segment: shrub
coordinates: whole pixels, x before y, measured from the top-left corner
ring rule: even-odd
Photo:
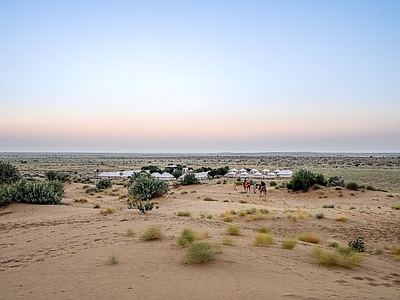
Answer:
[[[196,234],[192,229],[188,228],[184,228],[182,231],[180,236],[178,237],[177,244],[183,247],[188,245],[192,243],[196,240]]]
[[[110,255],[108,259],[109,264],[117,264],[119,261],[118,256],[114,253],[110,254]]]
[[[229,225],[227,228],[227,234],[232,235],[240,235],[240,233],[241,229],[239,225],[233,224],[235,225]]]
[[[273,241],[273,235],[270,233],[262,233],[258,232],[260,233],[256,233],[254,237],[254,244],[257,245],[272,245]]]
[[[215,252],[212,247],[208,242],[193,242],[195,243],[191,243],[187,251],[186,255],[188,263],[196,263],[200,264],[203,263],[208,262],[215,259]]]
[[[336,221],[340,221],[344,222],[347,221],[347,216],[342,214],[338,214],[340,215],[336,215],[335,218]]]
[[[115,207],[107,207],[109,208],[105,208],[100,210],[100,214],[106,215],[114,213],[116,211]]]
[[[191,216],[191,212],[189,211],[179,211],[175,213],[177,214],[175,215],[180,216],[185,216],[189,217]]]
[[[142,172],[137,175],[133,184],[133,185],[127,188],[129,195],[133,197],[134,201],[128,203],[128,208],[132,209],[136,208],[143,213],[147,213],[147,212],[152,210],[154,206],[154,202],[149,202],[153,198],[162,196],[168,193],[169,189],[168,183],[161,181],[146,173]]]
[[[357,183],[355,182],[348,182],[346,185],[346,187],[347,189],[355,191],[359,189],[357,188],[359,188]]]
[[[14,183],[22,179],[22,177],[18,169],[14,166],[7,162],[4,162],[0,161],[0,185],[4,184],[8,184],[9,185]]]
[[[272,181],[268,184],[272,187],[277,186],[277,183],[274,181]]]
[[[226,222],[233,222],[234,218],[234,217],[230,215],[226,215],[223,217],[223,221]]]
[[[96,183],[96,187],[99,189],[106,189],[112,187],[112,183],[110,179],[101,179]]]
[[[310,232],[306,233],[304,233],[299,236],[299,240],[304,242],[311,243],[319,244],[321,241],[321,239],[317,234]]]
[[[50,170],[45,172],[45,176],[49,181],[53,181],[57,180],[61,182],[65,182],[70,180],[69,178],[69,174],[62,172]]]
[[[331,266],[336,265],[351,269],[353,266],[358,265],[363,261],[363,256],[358,253],[347,248],[339,247],[332,250],[325,250],[319,247],[313,248],[313,254],[317,259],[320,265],[327,266]]]
[[[15,201],[15,195],[14,188],[10,186],[0,185],[0,206],[6,206],[10,204]]]
[[[47,181],[29,182],[25,180],[19,180],[14,186],[14,197],[16,201],[20,201],[24,203],[33,204],[48,204],[53,205],[61,203],[61,199],[64,193],[64,188],[63,184],[59,181]]]
[[[341,177],[335,176],[328,178],[328,186],[332,186],[343,187],[345,186],[344,180],[341,179]]]
[[[258,228],[257,231],[257,232],[262,233],[271,233],[271,229],[270,228],[265,226],[262,226]]]
[[[321,219],[324,218],[324,213],[320,212],[318,212],[317,214],[316,212],[316,217],[317,219]]]
[[[365,250],[364,242],[362,237],[363,236],[359,237],[354,241],[349,241],[348,244],[348,248],[354,251],[360,252],[364,252]]]
[[[295,239],[291,238],[286,238],[281,241],[282,247],[282,248],[287,249],[292,249],[296,246],[297,242]]]
[[[151,225],[144,231],[140,237],[141,240],[145,241],[149,241],[153,240],[162,239],[164,235],[162,230],[161,226],[157,225]]]
[[[310,171],[308,170],[301,169],[295,173],[292,178],[288,187],[289,189],[289,185],[292,190],[294,191],[298,191],[302,190],[304,192],[308,191],[316,182],[316,175]]]
[[[181,184],[184,185],[199,184],[200,182],[198,178],[197,179],[194,173],[188,173],[188,175],[187,173],[181,181]]]
[[[90,187],[86,188],[85,192],[89,194],[98,192],[100,190],[95,186],[88,186]]]

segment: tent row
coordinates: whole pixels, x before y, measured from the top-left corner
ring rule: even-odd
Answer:
[[[137,173],[142,172],[139,170],[132,170],[128,171],[123,171],[107,172],[103,172],[97,176],[99,177],[97,178],[104,179],[126,179],[130,177],[135,173]],[[174,180],[175,178],[171,173],[165,172],[161,174],[157,172],[150,174],[154,177],[160,180],[168,181],[170,180]],[[208,172],[201,172],[199,173],[194,173],[196,178],[200,180],[203,180],[208,178]],[[190,173],[186,173],[179,177],[180,180],[184,178],[185,175]]]
[[[248,173],[246,169],[237,170],[235,169],[231,169],[226,175],[226,177],[231,178],[241,178],[245,179],[250,177],[256,179],[283,179],[290,178],[293,176],[293,172],[289,170],[276,170],[272,172],[267,169],[265,169],[260,172],[256,169],[252,169]]]

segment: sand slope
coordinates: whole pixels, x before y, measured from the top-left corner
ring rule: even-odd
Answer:
[[[0,252],[0,299],[400,299],[400,263],[393,260],[388,250],[391,245],[400,244],[400,211],[392,210],[390,206],[399,202],[399,196],[389,197],[387,193],[370,191],[362,192],[338,191],[332,188],[297,194],[281,189],[268,188],[267,198],[252,194],[243,194],[241,189],[234,191],[231,185],[206,184],[183,187],[167,197],[158,200],[160,208],[144,215],[135,210],[128,210],[123,199],[115,195],[127,193],[123,186],[114,186],[114,195],[110,195],[111,190],[95,195],[86,194],[79,183],[66,185],[66,196],[63,201],[71,205],[43,206],[16,204],[0,209]],[[363,235],[368,249],[363,264],[352,269],[319,266],[312,254],[313,244],[299,242],[293,250],[282,249],[280,241],[285,237],[294,236],[311,231],[319,234],[323,238],[322,246],[326,248],[329,240],[336,240],[343,244]],[[201,265],[185,264],[185,249],[176,245],[176,239],[184,227],[189,227],[199,232],[208,233],[207,241],[221,245],[215,261]],[[246,222],[246,218],[235,215],[233,223],[242,226],[241,236],[230,236],[235,245],[222,245],[222,241],[226,234],[227,223],[223,222],[221,214],[228,210],[251,210],[251,208],[267,208],[269,212],[264,219]],[[253,246],[254,232],[261,226],[271,227],[276,242],[271,246]],[[166,237],[161,240],[146,242],[140,240],[141,233],[151,224],[161,224]],[[115,214],[102,215],[93,206],[97,203],[102,207],[116,207]],[[309,218],[290,220],[287,215],[299,216],[299,210],[310,214]],[[176,211],[191,211],[192,217],[175,216]],[[113,253],[118,257],[119,263],[112,265],[108,262]],[[346,215],[348,219],[344,222],[334,220],[338,214]],[[379,255],[372,253],[373,248],[379,246],[384,252]],[[73,202],[78,197],[87,197],[88,203]],[[325,218],[317,220],[314,216],[316,212],[324,212]],[[214,215],[212,219],[202,218],[199,213]],[[335,204],[335,209],[321,208],[325,204]],[[127,236],[127,229],[133,229],[135,236]],[[219,201],[203,201],[206,196]]]

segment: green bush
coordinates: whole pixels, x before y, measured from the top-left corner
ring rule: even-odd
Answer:
[[[96,187],[99,189],[105,189],[110,188],[112,187],[112,183],[110,179],[101,179],[96,183]]]
[[[133,197],[134,201],[128,203],[128,208],[132,209],[135,208],[144,213],[152,210],[154,206],[154,202],[150,202],[151,199],[162,196],[168,193],[169,189],[168,183],[159,180],[148,174],[143,172],[138,174],[135,179],[132,186],[127,188],[129,195]]]
[[[359,187],[357,183],[355,182],[349,182],[346,184],[346,188],[350,190],[354,190],[354,191],[358,190]]]
[[[181,181],[181,184],[184,185],[199,184],[200,182],[198,178],[196,178],[194,173],[188,173],[188,175],[187,173]]]
[[[277,186],[277,183],[274,181],[272,181],[268,184],[272,187]]]
[[[51,171],[46,171],[45,174],[46,178],[50,181],[54,181],[57,180],[61,182],[65,182],[70,180],[69,178],[69,174],[57,171],[49,170]]]
[[[317,177],[315,174],[308,170],[301,169],[295,173],[288,186],[288,188],[293,189],[293,191],[298,191],[302,190],[303,192],[307,192],[316,182],[317,184]]]
[[[60,204],[62,197],[64,193],[64,187],[62,183],[58,181],[45,181],[29,182],[25,180],[21,180],[14,185],[15,199],[21,202],[31,204],[49,204],[51,205]]]
[[[209,243],[205,242],[193,242],[195,243],[191,243],[188,249],[186,254],[188,262],[191,263],[197,263],[199,264],[207,262],[213,260],[215,257],[215,252],[211,245]]]
[[[2,185],[0,185],[0,206],[6,206],[10,204],[14,201],[15,195],[14,188],[10,186]]]
[[[316,177],[316,184],[323,186],[326,186],[327,185],[327,181],[324,176],[323,174],[317,174]]]
[[[4,162],[0,161],[0,185],[3,184],[7,184],[9,185],[16,182],[22,178],[22,177],[18,169],[14,166],[7,162]]]
[[[327,185],[330,186],[336,186],[343,187],[345,186],[344,179],[343,181],[340,177],[336,176],[333,176],[328,179],[328,181]]]
[[[354,241],[349,241],[348,244],[348,248],[354,251],[360,252],[364,252],[365,251],[364,240],[363,242],[363,237],[359,237]]]

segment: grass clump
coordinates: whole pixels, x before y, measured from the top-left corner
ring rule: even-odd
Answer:
[[[76,198],[72,199],[74,200],[74,202],[86,203],[88,200],[86,198],[80,197],[82,198]]]
[[[260,211],[260,213],[264,214],[268,214],[269,212],[270,211],[266,208],[262,208],[258,211]]]
[[[177,217],[178,216],[184,216],[189,217],[193,214],[189,211],[179,211],[175,213]]]
[[[256,233],[254,237],[254,244],[257,245],[272,245],[274,240],[273,237],[274,236],[270,233]]]
[[[317,219],[321,219],[324,218],[324,213],[321,212],[317,212],[319,213],[315,213],[317,214],[315,215]]]
[[[226,222],[233,222],[234,218],[234,217],[230,215],[226,215],[223,217],[223,221]]]
[[[400,204],[396,205],[392,205],[391,208],[391,209],[396,210],[400,210]]]
[[[227,226],[227,234],[232,235],[240,235],[241,229],[239,225],[234,224]]]
[[[332,250],[325,250],[320,247],[313,248],[313,254],[317,260],[320,265],[325,266],[331,266],[336,265],[351,269],[355,266],[360,264],[363,260],[363,256],[359,253],[349,248],[345,247],[340,247],[340,246]]]
[[[135,235],[134,231],[131,229],[127,229],[126,234],[126,235],[131,237]]]
[[[210,197],[206,197],[205,196],[204,201],[219,201]]]
[[[140,237],[141,240],[145,241],[149,241],[153,240],[162,239],[164,235],[162,229],[160,225],[151,225],[144,231]]]
[[[185,190],[183,190],[179,193],[182,194],[186,194],[189,193]]]
[[[108,258],[108,263],[112,265],[117,264],[119,261],[118,255],[114,253],[111,253],[109,257]]]
[[[346,215],[340,214],[338,215],[336,215],[334,219],[337,221],[341,221],[344,222],[348,220],[346,219],[348,219]]]
[[[114,213],[116,210],[116,208],[114,207],[107,207],[109,208],[105,208],[100,210],[100,214],[101,214],[105,215]]]
[[[258,228],[257,231],[259,233],[267,233],[265,234],[271,233],[271,229],[269,227],[265,226],[262,226]]]
[[[301,241],[309,243],[319,244],[321,241],[321,239],[317,234],[310,232],[306,233],[304,233],[300,235],[298,239]]]
[[[297,242],[298,241],[292,238],[286,238],[281,241],[282,247],[284,249],[292,249],[296,246]]]
[[[194,242],[196,243],[191,243],[186,253],[186,255],[188,263],[195,263],[200,264],[208,262],[215,259],[215,252],[213,248],[210,243],[206,242]]]
[[[184,228],[182,231],[180,236],[178,237],[177,244],[181,246],[182,247],[184,247],[191,244],[192,243],[196,240],[196,234],[192,229],[188,228]]]
[[[222,244],[227,245],[234,245],[235,243],[235,241],[231,238],[227,237],[223,237],[222,242]]]

